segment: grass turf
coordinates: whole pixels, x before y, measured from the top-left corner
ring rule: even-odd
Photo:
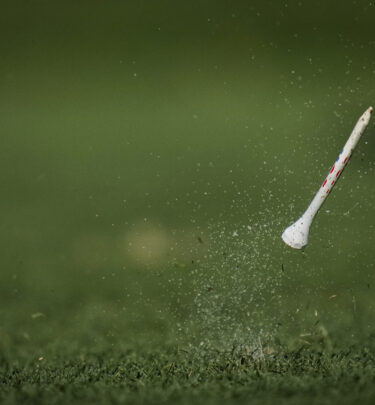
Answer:
[[[334,403],[349,404],[356,402],[365,403],[375,403],[375,347],[370,344],[365,346],[355,346],[342,350],[335,349],[322,351],[306,346],[296,350],[278,350],[272,353],[266,353],[260,349],[236,348],[229,352],[188,350],[173,348],[166,348],[147,353],[139,350],[108,348],[102,351],[82,353],[78,352],[60,351],[58,358],[54,350],[44,358],[23,357],[22,360],[3,357],[0,364],[0,403],[5,404],[17,403],[34,404],[86,403],[171,403],[252,403],[257,404],[280,403],[296,404],[305,403],[330,404]]]

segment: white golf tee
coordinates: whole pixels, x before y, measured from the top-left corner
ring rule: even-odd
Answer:
[[[359,119],[338,158],[334,164],[319,190],[303,215],[293,224],[283,231],[282,238],[286,244],[296,249],[300,249],[308,244],[309,228],[315,216],[330,192],[338,180],[353,151],[370,120],[371,115],[373,108],[369,107]]]

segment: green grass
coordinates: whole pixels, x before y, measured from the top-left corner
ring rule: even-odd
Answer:
[[[375,396],[375,347],[370,341],[368,345],[349,347],[345,349],[322,350],[305,346],[287,351],[282,349],[234,347],[232,351],[202,351],[172,347],[156,348],[152,352],[114,347],[103,348],[86,352],[67,347],[61,350],[52,349],[43,359],[31,354],[21,361],[14,358],[2,359],[0,369],[0,403],[5,404],[17,403],[34,404],[90,403],[171,403],[252,403],[256,404],[279,403],[298,404],[305,403],[328,404],[373,403]]]

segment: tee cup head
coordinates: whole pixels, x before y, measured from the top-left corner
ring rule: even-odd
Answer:
[[[310,228],[311,222],[302,217],[290,226],[283,231],[282,237],[283,241],[288,245],[293,248],[298,249],[302,248],[308,244],[309,228]]]

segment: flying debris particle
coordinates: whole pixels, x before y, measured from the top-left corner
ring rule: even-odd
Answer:
[[[284,265],[285,264],[281,264],[281,268],[282,272],[285,272]]]
[[[329,298],[330,300],[335,298],[338,296],[336,295],[331,295]]]
[[[198,236],[197,239],[200,244],[204,244],[204,242],[200,236]]]
[[[33,319],[36,319],[41,317],[45,317],[45,314],[41,313],[42,312],[38,312],[31,315],[32,320]]]

